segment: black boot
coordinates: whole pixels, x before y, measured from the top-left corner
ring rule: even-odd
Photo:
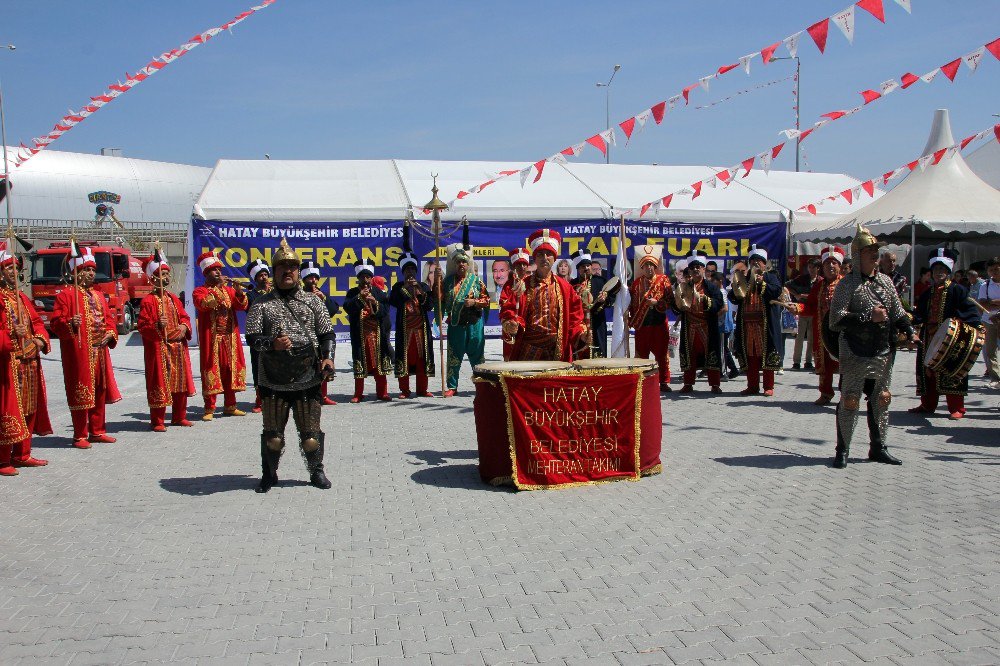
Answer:
[[[326,490],[331,488],[332,484],[325,474],[323,462],[325,446],[325,433],[320,432],[318,433],[303,433],[301,446],[303,456],[305,459],[310,476],[310,484],[318,488]],[[307,443],[311,440],[316,440],[317,446],[313,451],[306,451]]]
[[[892,465],[901,465],[902,461],[888,453],[887,448],[882,440],[878,426],[877,419],[874,413],[872,402],[876,397],[870,395],[868,407],[868,423],[870,435],[870,447],[868,457],[869,461]]]
[[[278,484],[277,470],[280,459],[281,453],[280,449],[276,451],[267,446],[267,440],[274,435],[261,435],[261,442],[262,475],[261,480],[257,488],[255,489],[257,493],[266,493],[274,486]]]
[[[837,424],[837,443],[835,451],[835,456],[832,465],[833,468],[840,469],[846,468],[848,460],[849,451],[849,447],[843,438],[838,417]],[[837,410],[837,414],[839,418],[840,405],[838,403]]]
[[[902,461],[888,453],[886,446],[876,446],[874,443],[870,448],[868,457],[870,461],[892,465],[901,465]]]

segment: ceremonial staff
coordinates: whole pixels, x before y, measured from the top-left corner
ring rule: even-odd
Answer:
[[[440,211],[449,209],[447,205],[438,198],[438,189],[436,185],[437,175],[432,174],[433,181],[432,192],[432,200],[426,204],[423,208],[432,212],[432,219],[431,230],[434,235],[435,241],[434,265],[435,269],[435,289],[437,301],[437,314],[439,338],[439,354],[441,371],[442,397],[447,390],[446,383],[447,366],[445,357],[443,325],[443,279],[440,265],[441,243],[440,245],[441,226]]]
[[[17,318],[21,321],[25,321],[25,313],[21,297],[20,276],[20,268],[16,251],[15,239],[26,252],[31,250],[33,245],[17,236],[14,230],[11,209],[11,193],[12,187],[10,180],[5,124],[4,102],[2,88],[0,88],[0,143],[2,143],[3,163],[3,197],[5,204],[7,247],[8,251],[14,259],[16,268],[15,277],[15,284],[17,308]],[[9,48],[13,50],[12,44]]]
[[[628,309],[626,308],[623,315],[625,321],[624,326],[624,348],[626,357],[631,357],[630,346],[630,338]],[[625,219],[624,214],[620,214],[619,251],[624,254],[626,246]],[[618,276],[620,281],[620,289],[628,289],[627,272],[627,261],[623,267],[625,274]]]

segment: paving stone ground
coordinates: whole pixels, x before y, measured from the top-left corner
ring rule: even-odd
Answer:
[[[112,354],[125,399],[108,410],[117,443],[72,450],[57,353],[45,361],[56,436],[38,439],[35,450],[52,464],[0,482],[0,664],[107,664],[175,661],[202,664],[308,664],[326,662],[370,664],[662,664],[709,660],[751,664],[852,662],[1000,664],[999,396],[974,379],[968,418],[958,424],[904,413],[915,404],[911,353],[902,353],[894,380],[890,444],[903,467],[867,463],[864,434],[847,471],[832,470],[834,409],[813,407],[815,376],[786,370],[774,399],[739,397],[740,379],[724,384],[725,396],[664,397],[663,475],[641,481],[545,492],[516,492],[484,486],[478,478],[471,387],[466,376],[458,398],[344,405],[351,380],[344,371],[332,385],[342,404],[323,409],[332,491],[309,488],[299,455],[284,456],[281,486],[264,496],[253,493],[259,468],[259,416],[225,418],[160,435],[148,432],[140,342],[135,335]],[[338,365],[345,369],[350,349],[340,348]]]

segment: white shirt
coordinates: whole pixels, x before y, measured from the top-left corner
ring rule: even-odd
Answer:
[[[978,296],[978,300],[989,300],[1000,299],[1000,284],[990,279],[985,282],[980,288]],[[991,316],[995,315],[1000,312],[1000,306],[987,306]]]

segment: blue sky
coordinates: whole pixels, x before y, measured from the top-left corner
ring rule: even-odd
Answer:
[[[634,2],[561,1],[486,3],[323,2],[316,0],[280,0],[273,6],[179,60],[95,114],[56,143],[53,149],[96,153],[103,146],[121,147],[127,156],[210,166],[222,158],[327,159],[411,159],[536,161],[605,128],[605,96],[594,84],[609,77],[613,64],[623,65],[612,87],[612,124],[680,91],[683,86],[847,6],[844,0],[724,2]],[[223,23],[250,5],[253,0],[92,1],[7,0],[0,25],[0,43],[14,42],[18,50],[0,52],[0,74],[6,99],[8,142],[15,144],[43,134],[70,108],[77,109],[111,83],[203,30]],[[824,112],[855,106],[861,90],[908,71],[921,74],[1000,36],[998,0],[914,0],[910,16],[892,0],[885,0],[886,26],[858,9],[853,47],[831,24],[827,53],[821,56],[805,34],[802,41],[802,121],[807,127]],[[988,54],[974,76],[963,65],[954,84],[942,77],[894,94],[808,138],[803,168],[871,177],[920,155],[934,108],[949,107],[957,137],[999,122],[991,114],[1000,113],[1000,62]],[[702,111],[693,107],[790,74],[794,62],[761,63],[757,59],[749,77],[737,70],[712,83],[711,93],[692,92],[692,104],[612,152],[615,162],[730,165],[777,142],[780,129],[794,126],[791,80]],[[793,168],[792,151],[784,151],[775,168]],[[586,151],[587,161],[599,161],[597,151]]]

